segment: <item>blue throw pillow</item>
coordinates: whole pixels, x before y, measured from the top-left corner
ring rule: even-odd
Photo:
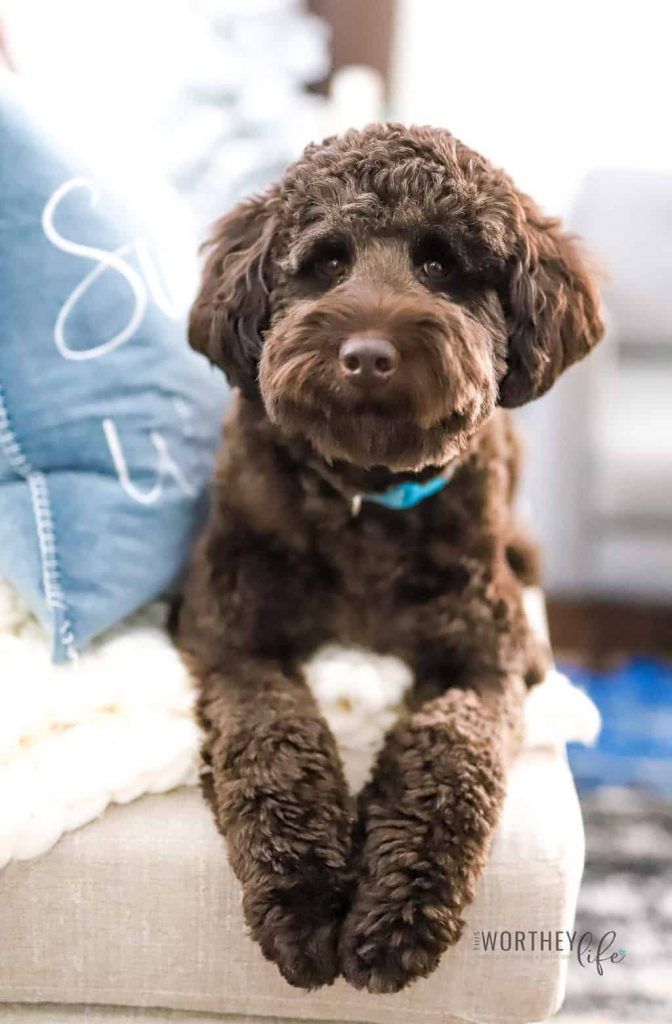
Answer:
[[[201,515],[227,397],[224,379],[186,346],[185,311],[173,308],[149,232],[114,201],[88,170],[63,155],[28,112],[10,75],[0,75],[0,574],[17,588],[53,636],[54,659],[75,658],[91,638],[168,588],[180,573]]]

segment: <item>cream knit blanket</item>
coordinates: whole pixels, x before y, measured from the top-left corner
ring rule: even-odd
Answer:
[[[146,608],[96,642],[75,664],[57,667],[50,663],[48,638],[10,586],[0,580],[0,868],[13,859],[33,858],[49,849],[62,834],[99,816],[110,802],[125,803],[149,792],[161,792],[197,782],[199,735],[193,716],[193,687],[163,627],[165,609],[160,603]],[[408,667],[394,658],[332,646],[322,648],[307,667],[308,680],[342,747],[373,751],[390,723],[411,679]],[[562,747],[568,739],[594,740],[600,721],[590,700],[557,672],[550,672],[547,680],[528,697],[525,744]]]

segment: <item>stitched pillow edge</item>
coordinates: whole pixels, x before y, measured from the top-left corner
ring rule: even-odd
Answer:
[[[33,467],[24,452],[12,426],[4,388],[0,381],[0,446],[10,466],[17,476],[25,482],[29,490],[40,563],[42,591],[51,622],[50,629],[53,640],[52,656],[56,662],[75,661],[79,654],[75,640],[72,612],[67,603],[61,581],[60,562],[47,475]]]

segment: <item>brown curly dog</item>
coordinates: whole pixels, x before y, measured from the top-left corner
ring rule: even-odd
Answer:
[[[519,741],[525,687],[539,679],[544,659],[531,637],[520,600],[528,562],[511,516],[518,457],[509,408],[545,393],[564,368],[585,355],[603,334],[597,296],[576,244],[499,170],[445,131],[379,124],[310,146],[277,186],[241,204],[215,226],[200,294],[191,313],[190,343],[223,369],[241,392],[218,463],[211,515],[191,566],[178,628],[179,643],[200,686],[200,717],[206,733],[204,787],[243,889],[244,912],[253,936],[291,984],[308,988],[331,983],[340,972],[355,987],[389,993],[434,970],[444,950],[458,940],[502,805],[507,769]],[[334,640],[397,655],[409,662],[416,680],[407,710],[388,736],[356,807],[348,792],[337,748],[302,675],[302,664],[321,643]]]

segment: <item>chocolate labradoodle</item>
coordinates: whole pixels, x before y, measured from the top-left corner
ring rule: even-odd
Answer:
[[[596,293],[577,245],[499,170],[444,130],[385,124],[311,145],[277,185],[240,205],[214,227],[201,291],[192,311],[189,342],[222,368],[240,393],[219,460],[210,519],[193,558],[179,624],[179,643],[200,686],[200,717],[206,733],[204,786],[242,887],[245,916],[253,937],[292,985],[310,988],[331,983],[340,972],[357,988],[389,993],[434,970],[444,950],[459,939],[502,805],[508,766],[519,742],[525,688],[539,679],[543,666],[523,613],[521,593],[529,563],[511,517],[519,451],[508,409],[541,396],[566,367],[583,357],[604,333]],[[333,738],[304,681],[302,664],[321,643],[334,640],[400,656],[413,667],[416,682],[406,711],[387,737],[368,784],[353,805]]]

